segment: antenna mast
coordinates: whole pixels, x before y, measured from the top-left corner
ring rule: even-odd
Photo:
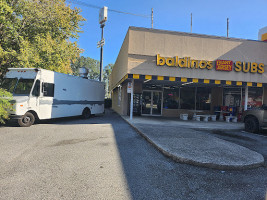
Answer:
[[[229,36],[229,18],[227,18],[227,39]]]
[[[191,34],[192,32],[192,12],[191,14]]]
[[[153,7],[151,10],[151,27],[153,30]]]

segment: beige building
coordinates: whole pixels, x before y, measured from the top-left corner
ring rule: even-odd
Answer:
[[[216,114],[223,110],[227,113],[240,117],[244,109],[255,107],[259,107],[263,104],[267,104],[267,72],[265,68],[267,64],[267,42],[213,36],[160,30],[132,27],[130,27],[126,35],[113,69],[110,79],[110,89],[112,92],[112,108],[121,115],[129,115],[130,111],[131,96],[130,89],[133,88],[133,113],[137,115],[158,115],[174,117],[182,113],[187,113],[190,115],[197,112]]]

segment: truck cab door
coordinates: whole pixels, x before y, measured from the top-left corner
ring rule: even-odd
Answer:
[[[54,95],[54,84],[52,83],[46,82],[43,80],[42,79],[41,86],[41,92],[39,105],[40,119],[51,119],[53,116],[53,110],[52,110]]]
[[[37,112],[38,114],[39,110],[39,100],[41,87],[40,86],[40,80],[36,79],[38,80],[36,80],[31,93],[29,97],[28,104],[28,108],[29,110],[33,110]]]

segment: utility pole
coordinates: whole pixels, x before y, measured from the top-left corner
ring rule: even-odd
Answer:
[[[153,7],[151,10],[151,27],[153,30]]]
[[[108,8],[106,7],[102,7],[104,8],[100,9],[99,16],[99,22],[101,30],[101,39],[97,44],[98,49],[100,46],[100,71],[99,80],[101,83],[102,79],[103,63],[103,47],[105,43],[104,36],[104,29],[105,23],[107,20],[107,10]]]
[[[102,28],[101,35],[101,39],[100,43],[103,43],[102,44],[102,45],[100,44],[101,47],[100,48],[100,72],[99,79],[100,83],[103,79],[102,77],[103,65],[103,53],[104,39],[103,37],[104,33],[104,29],[105,23],[104,23],[100,25],[101,30]]]
[[[229,18],[227,18],[227,39],[229,36]]]
[[[133,116],[133,102],[134,88],[134,79],[132,79],[131,84],[131,91],[130,95],[131,93],[130,97],[131,95],[130,99],[131,97],[130,108],[130,120],[132,120]]]
[[[192,32],[192,12],[191,14],[191,34]]]

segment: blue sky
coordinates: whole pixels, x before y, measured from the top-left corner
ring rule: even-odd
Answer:
[[[80,0],[78,1],[102,7],[106,6],[111,9],[139,14],[150,15],[152,7],[154,10],[154,28],[166,30],[186,32],[190,32],[190,14],[193,13],[193,27],[192,32],[195,33],[220,36],[226,36],[226,19],[229,18],[229,37],[258,40],[258,32],[260,28],[267,26],[267,0],[226,0],[222,1],[208,0],[136,0],[132,1],[122,0]],[[115,63],[118,54],[129,26],[133,26],[151,28],[151,19],[129,15],[121,14],[108,11],[108,20],[104,29],[104,35],[105,41],[103,61],[104,66],[110,63]],[[101,30],[98,22],[99,10],[97,9],[75,4],[75,0],[69,0],[73,2],[71,5],[82,9],[82,16],[87,20],[82,27],[83,33],[81,33],[77,44],[84,50],[83,56],[90,57],[99,61],[100,57],[100,50],[97,46],[97,42],[101,39]]]

